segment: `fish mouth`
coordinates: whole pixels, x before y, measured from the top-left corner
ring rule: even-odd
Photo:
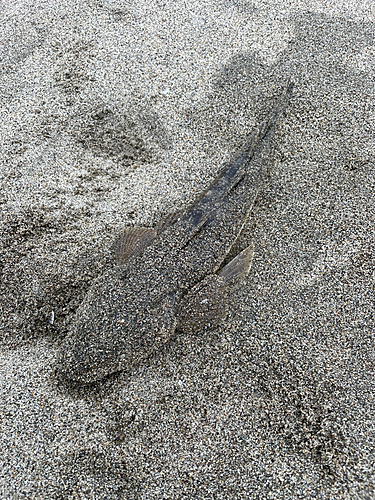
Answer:
[[[98,381],[110,374],[118,370],[114,358],[107,353],[103,353],[103,356],[98,355],[98,352],[90,353],[85,347],[70,349],[65,343],[61,349],[58,358],[55,370],[55,376],[60,380],[77,382],[86,384]]]
[[[78,382],[87,384],[100,379],[105,376],[104,372],[100,377],[100,375],[94,367],[82,365],[78,365],[74,363],[67,363],[64,358],[64,355],[58,361],[57,365],[55,369],[55,375],[57,379],[63,381],[67,381]]]

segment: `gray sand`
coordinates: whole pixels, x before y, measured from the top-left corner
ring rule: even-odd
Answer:
[[[1,150],[1,230],[0,497],[6,499],[241,499],[245,498],[368,499],[375,497],[374,402],[374,241],[375,10],[371,2],[286,0],[246,2],[239,0],[155,1],[88,0],[84,2],[7,1],[2,3],[0,40]],[[88,387],[59,383],[53,375],[57,351],[92,280],[114,264],[110,248],[116,234],[126,225],[156,226],[169,214],[184,206],[205,188],[240,145],[242,139],[271,109],[288,75],[296,82],[294,95],[279,130],[269,181],[241,238],[237,251],[254,241],[256,252],[251,273],[244,286],[232,293],[230,314],[221,327],[173,337],[157,354],[135,368]]]

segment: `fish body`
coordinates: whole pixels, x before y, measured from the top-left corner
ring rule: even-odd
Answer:
[[[124,231],[114,246],[119,265],[105,273],[92,287],[78,310],[73,328],[61,347],[57,371],[66,378],[82,382],[92,382],[112,373],[126,368],[148,356],[171,337],[177,328],[181,329],[198,327],[205,323],[214,322],[225,316],[228,287],[248,274],[253,254],[253,246],[247,248],[227,265],[221,269],[224,260],[241,232],[268,171],[270,151],[276,126],[289,100],[292,90],[292,84],[288,84],[275,111],[250,136],[240,154],[225,167],[207,191],[190,207],[158,234],[153,229],[139,228],[130,228]]]

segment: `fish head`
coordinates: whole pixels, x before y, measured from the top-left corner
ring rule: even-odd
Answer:
[[[125,370],[141,360],[150,356],[157,348],[168,340],[174,333],[177,321],[175,317],[174,300],[173,293],[152,303],[148,301],[125,301],[120,306],[109,308],[107,303],[99,298],[89,308],[85,307],[78,311],[73,328],[61,347],[56,371],[59,378],[86,383],[94,382],[120,370]]]

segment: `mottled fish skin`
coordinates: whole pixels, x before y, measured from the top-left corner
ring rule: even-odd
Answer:
[[[242,151],[233,162],[229,163],[207,191],[173,223],[157,235],[153,235],[151,230],[140,229],[140,244],[136,245],[134,229],[114,246],[117,253],[131,240],[131,251],[124,250],[125,259],[119,256],[118,261],[120,265],[108,271],[95,282],[78,310],[72,330],[64,342],[60,352],[57,370],[59,376],[86,383],[98,380],[109,374],[126,368],[146,357],[172,336],[177,326],[182,329],[189,318],[196,318],[196,325],[225,313],[226,289],[237,276],[244,276],[249,270],[253,251],[250,247],[220,273],[219,269],[246,222],[247,218],[268,171],[270,151],[277,124],[289,101],[293,85],[288,83],[277,108],[251,135]],[[142,238],[147,240],[147,247],[143,249]]]

